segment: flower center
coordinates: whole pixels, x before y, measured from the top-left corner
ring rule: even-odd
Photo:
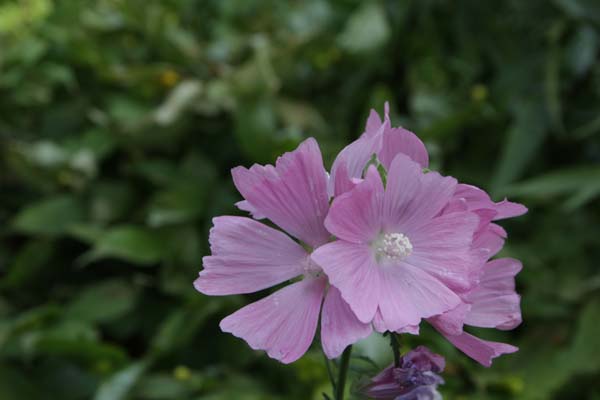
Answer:
[[[408,256],[412,253],[413,247],[408,237],[401,233],[387,233],[380,236],[380,238],[374,243],[378,258],[384,258],[394,260],[400,260]]]

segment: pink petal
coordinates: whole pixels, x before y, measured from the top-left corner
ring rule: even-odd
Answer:
[[[324,352],[328,358],[332,359],[340,356],[347,346],[355,343],[359,340],[368,337],[372,331],[370,324],[366,324],[359,321],[351,310],[349,306],[341,297],[339,290],[332,286],[330,286],[325,299],[322,311],[321,322],[321,340]]]
[[[265,216],[285,230],[294,236],[312,246],[316,246],[328,242],[329,234],[322,225],[329,207],[329,197],[327,191],[327,177],[318,145],[313,138],[309,138],[299,145],[295,151],[285,154],[277,160],[276,167],[268,166],[264,167],[254,166],[249,170],[243,167],[233,168],[232,173],[234,182],[239,191],[258,213]]]
[[[376,135],[381,127],[382,123],[383,123],[380,117],[377,112],[373,109],[371,109],[365,128],[364,136],[368,137],[372,137]]]
[[[515,291],[515,276],[522,269],[522,264],[516,259],[504,258],[491,261],[485,265],[479,286],[465,296],[465,300],[473,305],[464,322],[472,326],[503,329],[512,329],[521,324],[520,297]]]
[[[528,211],[526,207],[518,203],[511,202],[505,199],[500,202],[494,203],[486,192],[475,186],[464,184],[458,184],[455,194],[455,198],[462,198],[467,202],[469,210],[487,209],[494,210],[496,213],[494,220],[504,219],[519,216],[524,214]]]
[[[194,284],[197,290],[208,295],[225,295],[255,292],[280,283],[295,277],[303,273],[303,268],[306,264],[308,255],[304,249],[285,234],[266,225],[246,217],[222,216],[213,219],[214,225],[210,232],[209,240],[211,245],[212,255],[203,258],[203,269]]]
[[[503,354],[509,354],[518,351],[517,347],[507,344],[498,342],[486,341],[478,338],[465,332],[459,335],[447,335],[442,332],[439,332],[456,347],[467,355],[486,367],[490,367],[493,359]]]
[[[373,322],[373,326],[376,331],[380,333],[383,333],[387,331],[387,326],[384,320],[380,310],[378,309],[374,317]],[[418,335],[420,330],[420,325],[408,325],[396,330],[396,333],[403,334],[401,333],[406,333],[414,335]]]
[[[420,166],[405,155],[399,153],[394,159],[388,173],[383,210],[383,219],[386,232],[406,232],[425,223],[438,214],[448,204],[455,190],[456,180],[450,177],[443,177],[435,172],[423,173]]]
[[[241,210],[250,213],[253,218],[258,220],[266,218],[266,217],[258,212],[255,207],[251,205],[248,201],[244,200],[236,203],[235,202],[236,207]]]
[[[437,279],[426,272],[402,262],[397,265],[386,265],[381,267],[381,276],[379,286],[379,307],[386,329],[390,331],[397,331],[410,325],[418,325],[422,318],[426,318],[443,313],[456,307],[461,302],[460,298]]]
[[[507,235],[504,229],[498,225],[492,223],[482,230],[479,230],[475,235],[473,241],[473,248],[478,258],[484,262],[486,261],[498,253],[503,247]]]
[[[333,164],[331,171],[329,194],[333,196],[338,196],[350,190],[354,187],[353,178],[362,178],[364,169],[372,157],[378,152],[381,145],[381,138],[377,136],[372,137],[361,137],[343,149],[336,158]]]
[[[474,276],[473,271],[481,265],[481,261],[475,257],[471,248],[473,235],[478,226],[479,220],[477,215],[471,212],[454,212],[449,214],[445,214],[430,220],[424,225],[412,232],[407,233],[413,247],[413,253],[403,261],[427,272],[438,279],[453,290],[464,290],[469,288],[474,284],[473,280]]]
[[[312,254],[313,261],[322,267],[329,278],[330,283],[340,290],[343,299],[345,300],[361,322],[366,323],[371,322],[377,310],[377,305],[380,289],[379,268],[368,245],[351,243],[338,240],[319,247]]]
[[[436,329],[449,335],[460,335],[463,331],[463,327],[466,316],[470,310],[470,304],[462,303],[455,308],[440,315],[435,316],[428,319],[429,322],[436,327]]]
[[[230,333],[244,340],[255,350],[265,350],[270,357],[287,364],[295,361],[301,357],[309,348],[315,335],[321,303],[326,283],[326,279],[316,279],[308,278],[284,288],[263,299],[249,305],[232,314],[221,321],[220,326],[223,331]]]
[[[517,203],[511,202],[505,199],[504,200],[495,204],[495,208],[498,213],[495,219],[501,219],[510,218],[522,215],[527,213],[528,209],[524,205]]]
[[[379,159],[386,169],[389,170],[393,160],[397,154],[404,154],[417,163],[423,168],[428,168],[429,162],[428,153],[424,144],[415,134],[402,128],[391,128],[383,131],[383,141],[380,152],[378,154]]]
[[[381,209],[381,205],[383,197],[383,185],[377,169],[372,165],[368,170],[365,180],[356,186],[352,191],[345,193],[334,200],[325,221],[325,225],[330,232],[337,237],[344,240],[356,243],[367,243],[373,240],[380,232],[381,225],[380,221]]]

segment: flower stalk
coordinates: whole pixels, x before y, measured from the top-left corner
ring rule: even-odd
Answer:
[[[337,388],[335,400],[344,400],[345,389],[345,385],[348,371],[349,368],[352,349],[352,345],[349,345],[344,351],[341,357],[338,374],[338,378],[336,386]]]

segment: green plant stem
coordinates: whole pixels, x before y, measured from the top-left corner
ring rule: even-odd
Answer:
[[[352,346],[350,344],[344,351],[342,355],[339,367],[338,375],[336,396],[336,400],[343,400],[345,392],[345,385],[348,371],[350,363],[350,358],[352,350]]]
[[[400,344],[397,336],[395,332],[390,332],[390,344],[392,348],[394,359],[394,364],[395,368],[399,368],[400,366]]]
[[[335,396],[337,392],[336,385],[336,383],[333,372],[331,368],[331,364],[329,359],[327,357],[323,351],[323,355],[327,371],[330,382],[331,382],[332,390],[333,395]]]

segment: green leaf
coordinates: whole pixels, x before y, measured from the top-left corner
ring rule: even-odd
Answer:
[[[90,322],[107,322],[123,316],[132,311],[137,299],[137,290],[125,281],[120,279],[114,279],[101,282],[81,290],[75,300],[66,307],[66,316],[74,320]]]
[[[67,195],[62,195],[49,198],[27,206],[20,210],[12,222],[15,229],[21,232],[30,234],[51,235],[59,235],[65,233],[71,225],[84,220],[84,214],[82,206],[74,197]]]
[[[390,35],[390,29],[384,11],[379,3],[375,2],[366,2],[350,16],[343,31],[338,38],[339,45],[352,53],[359,53],[368,52],[378,48],[387,42]]]
[[[101,384],[94,397],[94,400],[125,400],[135,385],[147,370],[151,362],[143,360],[132,364],[111,376],[108,380]]]
[[[94,244],[92,251],[84,255],[83,262],[89,262],[104,258],[118,258],[135,264],[144,265],[154,264],[160,261],[166,252],[166,247],[162,237],[159,233],[145,228],[128,225],[114,228],[104,233]]]
[[[180,185],[172,189],[160,192],[153,199],[148,212],[148,219],[147,221],[150,226],[157,227],[169,224],[179,223],[193,220],[202,214],[206,203],[206,194],[203,185],[196,184],[190,185]]]
[[[21,287],[37,279],[47,265],[47,261],[51,258],[54,253],[55,241],[42,239],[44,240],[33,240],[27,243],[19,252],[15,258],[8,272],[1,282],[0,286],[7,288],[16,288]]]
[[[595,62],[598,49],[599,41],[598,35],[593,27],[588,24],[586,24],[579,27],[569,43],[564,56],[568,66],[576,76],[580,76],[588,72]]]
[[[165,101],[155,112],[154,117],[155,121],[160,125],[171,125],[180,117],[182,113],[196,101],[201,93],[202,89],[202,85],[200,81],[196,80],[188,80],[180,83],[174,88]]]
[[[539,105],[527,101],[517,108],[515,119],[508,132],[500,160],[496,169],[493,180],[493,192],[496,193],[500,187],[507,185],[522,175],[542,144],[546,136],[547,131],[545,114]]]
[[[590,166],[586,167],[577,167],[551,172],[535,178],[508,186],[502,191],[510,195],[539,198],[545,200],[553,196],[562,195],[571,195],[565,206],[568,210],[572,210],[590,201],[594,198],[600,195],[600,168],[596,166]]]

